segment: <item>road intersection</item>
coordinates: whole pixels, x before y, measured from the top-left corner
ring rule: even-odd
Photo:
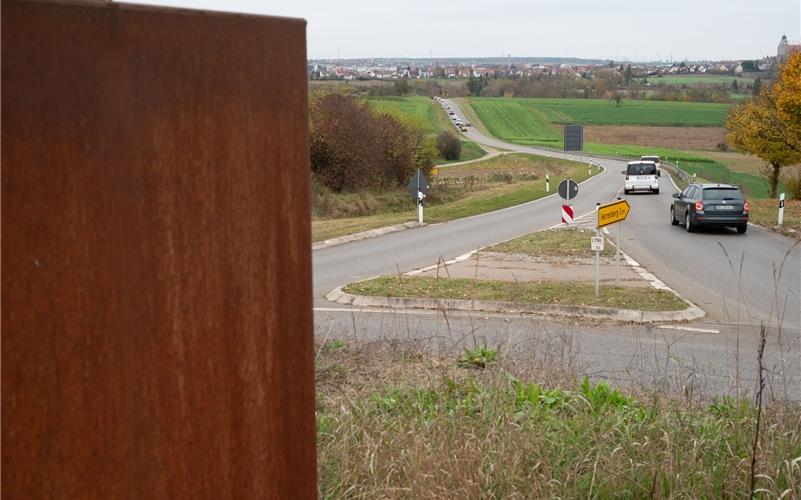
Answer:
[[[453,342],[480,339],[493,344],[517,345],[539,338],[557,336],[573,346],[584,346],[575,356],[582,373],[626,383],[639,383],[651,378],[671,379],[676,384],[696,383],[705,394],[722,394],[737,386],[751,389],[754,379],[753,363],[760,323],[769,325],[767,356],[775,385],[795,400],[801,400],[801,250],[795,240],[755,227],[743,236],[727,229],[687,233],[668,222],[668,211],[675,188],[664,176],[660,195],[626,195],[632,211],[622,228],[622,249],[668,285],[708,312],[705,318],[687,325],[639,325],[571,324],[534,317],[419,311],[387,311],[338,307],[323,297],[335,287],[374,276],[415,269],[480,248],[559,224],[561,199],[554,195],[514,207],[441,224],[427,226],[315,251],[313,255],[316,336],[356,335],[361,338],[448,338]],[[594,211],[597,203],[605,203],[622,196],[621,172],[626,161],[515,145],[496,140],[469,126],[466,137],[491,148],[590,162],[603,168],[603,172],[581,183],[579,196],[571,202],[577,217]],[[455,103],[448,101],[458,116],[464,116]]]

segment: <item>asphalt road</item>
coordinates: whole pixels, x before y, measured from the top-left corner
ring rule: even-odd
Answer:
[[[766,356],[774,374],[786,387],[791,380],[790,398],[801,399],[799,379],[801,356],[801,251],[794,240],[752,226],[744,236],[732,230],[712,230],[689,234],[668,222],[668,210],[675,190],[667,176],[661,178],[661,195],[637,194],[625,195],[632,207],[628,220],[621,225],[623,249],[666,283],[709,313],[707,317],[678,331],[643,326],[563,325],[539,319],[483,316],[477,327],[474,315],[452,315],[455,320],[422,311],[404,312],[402,316],[408,338],[441,338],[445,326],[450,337],[483,336],[496,344],[541,336],[543,331],[569,330],[570,343],[589,346],[575,355],[581,371],[598,377],[623,381],[622,372],[634,383],[661,366],[656,360],[664,359],[663,372],[672,363],[679,371],[671,375],[677,382],[688,376],[707,392],[715,394],[754,382],[753,362],[760,323],[770,324]],[[356,335],[360,338],[384,338],[387,323],[398,323],[398,314],[342,308],[323,299],[328,291],[347,282],[433,264],[440,256],[449,259],[481,247],[559,224],[561,199],[554,195],[530,203],[495,212],[315,251],[313,255],[316,334],[320,337]],[[592,161],[606,170],[581,184],[578,197],[572,201],[577,216],[594,210],[595,205],[621,196],[623,161],[595,157]],[[495,148],[584,161],[591,157],[519,146],[486,137],[471,126],[466,134],[472,140]],[[451,103],[458,116],[464,116],[455,104]],[[635,363],[639,371],[629,369]]]

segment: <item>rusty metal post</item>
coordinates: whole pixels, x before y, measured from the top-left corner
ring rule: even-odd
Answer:
[[[114,4],[2,1],[2,491],[9,498],[307,498],[316,496],[316,485],[305,21]]]

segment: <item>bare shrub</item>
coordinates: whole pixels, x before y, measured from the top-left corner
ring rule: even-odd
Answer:
[[[376,113],[363,101],[356,97],[339,93],[313,95],[310,105],[310,159],[311,169],[318,182],[337,192],[367,188],[384,189],[404,185],[418,167],[429,175],[431,166],[431,154],[425,143],[422,131],[387,114]]]
[[[458,160],[460,156],[462,144],[458,138],[448,131],[444,131],[437,136],[436,147],[441,156],[447,160]]]

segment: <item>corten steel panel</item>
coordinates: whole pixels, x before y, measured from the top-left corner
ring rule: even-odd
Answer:
[[[316,493],[305,27],[304,21],[114,5],[3,1],[2,16],[2,490],[7,498],[199,498],[313,497]]]

